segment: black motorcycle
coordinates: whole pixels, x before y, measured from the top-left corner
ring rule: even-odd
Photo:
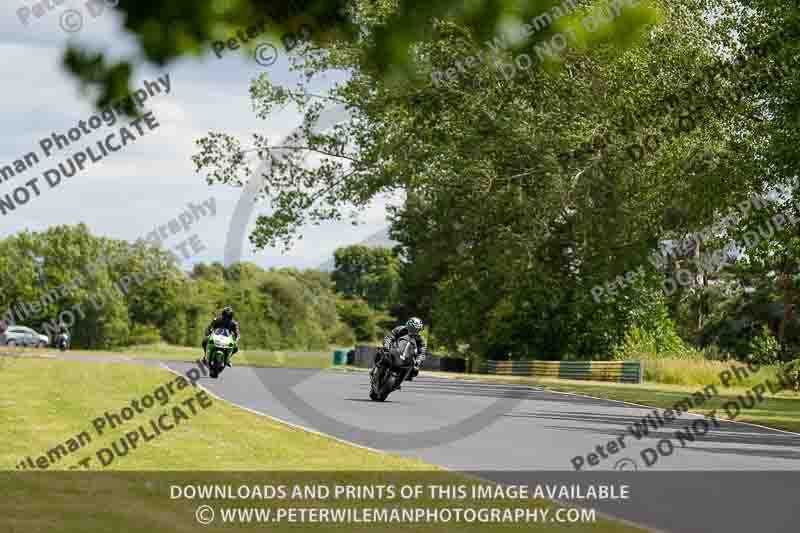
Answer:
[[[400,387],[401,383],[412,373],[416,371],[414,363],[414,356],[417,352],[416,343],[407,335],[397,340],[388,351],[383,348],[379,350],[375,367],[371,375],[371,385],[370,398],[374,401],[385,401],[389,394]]]

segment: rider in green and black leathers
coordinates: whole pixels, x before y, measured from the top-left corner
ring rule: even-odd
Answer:
[[[408,381],[412,381],[414,377],[418,374],[421,357],[426,351],[426,344],[424,338],[420,335],[423,325],[421,319],[414,317],[407,321],[405,325],[398,326],[391,331],[391,333],[384,338],[384,349],[388,351],[397,340],[407,335],[417,344],[417,352],[414,356],[414,368],[407,378]],[[376,365],[378,357],[376,354]]]
[[[236,337],[237,345],[229,356],[232,357],[238,350],[238,344],[240,340],[240,331],[239,324],[233,318],[233,311],[230,306],[226,306],[222,310],[221,316],[214,318],[205,332],[202,344],[203,349],[205,354],[206,345],[210,334],[215,329],[220,328],[224,328],[230,331]],[[228,368],[231,366],[229,357],[225,364]]]

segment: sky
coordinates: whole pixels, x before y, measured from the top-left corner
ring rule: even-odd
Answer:
[[[279,55],[274,64],[264,67],[242,51],[226,51],[220,60],[210,48],[205,56],[181,59],[159,70],[143,65],[137,69],[131,87],[135,89],[169,75],[170,91],[150,96],[143,106],[156,118],[158,126],[140,135],[130,127],[137,139],[51,188],[42,174],[74,154],[115,133],[117,145],[120,141],[119,128],[131,122],[125,117],[113,126],[103,125],[46,159],[40,141],[55,133],[64,134],[96,113],[88,96],[81,94],[79,83],[60,66],[63,50],[71,40],[116,59],[130,58],[137,64],[139,55],[116,13],[109,8],[95,16],[84,1],[64,0],[38,18],[33,12],[34,0],[4,0],[0,6],[0,50],[3,68],[1,109],[5,131],[0,137],[0,169],[34,151],[41,161],[0,184],[0,199],[24,186],[32,199],[1,217],[0,239],[27,229],[38,232],[52,225],[85,223],[95,235],[133,241],[165,226],[162,246],[184,257],[179,248],[190,251],[182,266],[187,269],[195,262],[223,261],[225,239],[235,206],[242,190],[222,185],[208,186],[203,175],[196,173],[191,157],[196,153],[195,141],[210,131],[225,132],[245,141],[256,132],[277,143],[300,123],[300,114],[290,108],[263,121],[255,116],[248,92],[251,81],[266,72],[274,82],[293,87],[299,78],[289,70],[285,50],[274,37],[264,36],[258,40],[274,43]],[[242,258],[265,267],[315,267],[328,260],[337,247],[359,242],[387,226],[385,204],[395,201],[382,197],[362,212],[359,226],[346,222],[304,228],[303,238],[286,254],[278,249],[254,250],[248,241]],[[177,231],[168,224],[190,210],[188,204],[208,203],[213,196],[215,213],[197,217]],[[331,72],[312,89],[321,92],[345,78],[345,73]],[[37,176],[41,194],[37,197],[24,183]],[[260,205],[252,216],[250,229],[257,214],[268,214],[268,206]],[[195,234],[194,248],[184,243]]]

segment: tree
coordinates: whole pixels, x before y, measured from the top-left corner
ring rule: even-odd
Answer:
[[[263,191],[273,210],[260,218],[251,240],[258,246],[289,245],[304,224],[352,217],[380,193],[403,192],[406,201],[393,212],[392,234],[400,243],[403,310],[412,309],[433,322],[436,337],[453,347],[463,343],[493,356],[605,357],[636,327],[669,345],[676,327],[695,339],[706,327],[713,295],[709,277],[701,273],[701,287],[680,288],[664,299],[661,286],[670,269],[687,265],[692,257],[676,256],[673,266],[650,265],[647,260],[654,249],[714,223],[752,193],[770,191],[781,180],[771,166],[768,138],[780,133],[772,123],[783,109],[784,128],[790,136],[792,77],[778,60],[791,56],[790,34],[765,35],[763,23],[739,42],[730,29],[749,17],[726,0],[679,3],[648,2],[625,14],[626,32],[612,25],[602,31],[577,31],[571,46],[553,53],[552,38],[576,29],[595,6],[591,4],[516,47],[499,51],[495,62],[433,81],[430,75],[474,55],[479,42],[469,26],[449,16],[431,18],[436,40],[415,42],[409,54],[417,78],[399,77],[388,80],[367,67],[363,50],[343,41],[297,64],[310,79],[330,68],[350,69],[351,77],[324,96],[303,87],[289,90],[260,78],[251,90],[260,117],[291,103],[304,113],[304,124],[287,160],[273,159],[273,176],[268,176]],[[241,164],[242,146],[230,135],[212,134],[201,140],[196,163],[212,182],[237,184],[248,177]],[[359,5],[364,22],[359,42],[369,49],[380,33],[380,22],[394,15],[391,7]],[[321,134],[311,128],[328,102],[343,104],[353,119]],[[645,264],[642,280],[596,302],[589,291]],[[257,136],[254,149],[270,158],[275,148]],[[302,163],[311,151],[322,158],[322,164],[309,169]],[[522,69],[521,52],[537,60],[533,68]],[[778,8],[776,19],[793,20]]]
[[[512,21],[527,23],[554,6],[554,0],[534,0],[508,3],[485,0],[466,2],[462,0],[388,0],[347,2],[342,0],[241,0],[224,2],[216,0],[174,0],[167,5],[123,0],[113,9],[121,14],[125,34],[139,53],[136,64],[127,60],[114,62],[104,53],[88,46],[70,44],[63,57],[63,64],[84,86],[96,89],[99,95],[96,102],[99,107],[131,96],[129,83],[136,69],[145,64],[161,67],[187,56],[216,53],[230,53],[234,47],[241,48],[241,53],[252,54],[257,42],[251,37],[265,33],[280,41],[287,52],[297,49],[313,53],[338,48],[342,43],[364,47],[358,59],[362,67],[387,78],[414,77],[414,49],[418,43],[430,42],[438,37],[432,20],[446,16],[457,21],[480,41],[492,40],[502,27]],[[615,28],[618,35],[625,36],[626,24],[618,24]],[[100,1],[93,8],[111,9]],[[372,35],[367,42],[362,37],[367,31]],[[134,112],[132,103],[127,109]]]
[[[753,222],[752,227],[771,223],[769,218],[778,210],[793,209],[796,216],[799,212],[797,208],[800,192],[798,188],[798,176],[800,172],[800,132],[796,126],[800,103],[797,88],[800,83],[800,73],[793,65],[799,47],[797,37],[800,33],[800,10],[796,5],[760,0],[749,0],[742,3],[749,8],[739,26],[744,43],[759,43],[765,31],[778,32],[787,37],[783,47],[763,58],[764,69],[775,75],[760,77],[751,94],[759,103],[759,111],[763,118],[761,132],[767,142],[761,144],[760,156],[751,162],[752,169],[767,178],[773,192],[783,193],[783,205],[762,214]],[[774,236],[761,240],[755,250],[747,250],[750,264],[762,273],[775,273],[775,288],[780,295],[783,313],[777,335],[785,349],[786,331],[793,318],[793,307],[798,303],[797,278],[800,271],[800,223],[778,226]]]
[[[114,348],[142,342],[155,342],[162,339],[174,344],[199,345],[205,328],[223,305],[233,303],[243,330],[246,348],[301,349],[324,349],[332,339],[344,344],[353,334],[337,315],[336,298],[328,273],[287,269],[268,272],[251,263],[239,263],[226,268],[221,265],[195,265],[193,278],[179,270],[168,253],[144,242],[131,243],[93,236],[85,225],[52,227],[41,233],[26,232],[0,241],[1,260],[10,272],[0,283],[0,303],[10,310],[7,317],[22,306],[35,312],[25,317],[16,312],[16,321],[53,336],[62,321],[71,329],[73,346],[83,348]]]
[[[371,307],[378,309],[386,309],[396,302],[399,282],[399,262],[397,257],[390,249],[381,247],[373,248],[362,245],[355,245],[337,249],[334,254],[335,266],[332,276],[335,285],[336,291],[348,297],[365,299]]]
[[[337,309],[342,321],[350,326],[353,331],[357,341],[368,342],[374,341],[378,333],[378,327],[375,313],[364,300],[356,299],[340,299],[337,303]]]
[[[261,78],[251,89],[260,116],[291,102],[305,112],[302,147],[284,161],[273,160],[273,174],[264,186],[273,214],[260,217],[252,239],[257,246],[288,244],[304,223],[348,217],[380,193],[402,190],[407,203],[395,212],[393,230],[402,244],[401,257],[412,258],[403,265],[405,309],[414,306],[437,323],[437,337],[502,351],[510,346],[558,354],[588,355],[608,348],[625,334],[626,302],[609,306],[611,332],[587,338],[585,320],[598,314],[589,289],[636,265],[667,232],[680,230],[677,224],[665,228],[665,213],[678,206],[697,205],[697,195],[724,178],[707,170],[689,180],[675,172],[708,136],[724,140],[723,121],[708,110],[693,129],[677,130],[677,117],[655,115],[622,131],[615,127],[630,109],[650,109],[665,97],[663,86],[688,84],[692,73],[714,62],[713,49],[720,40],[699,6],[693,5],[667,10],[644,6],[626,19],[627,49],[621,50],[613,24],[607,32],[581,33],[581,43],[559,54],[540,53],[540,40],[500,54],[497,65],[473,69],[468,76],[452,76],[444,84],[430,80],[430,74],[474,54],[476,41],[469,28],[445,17],[433,20],[437,41],[417,43],[411,55],[421,78],[386,80],[361,65],[362,50],[343,44],[302,65],[310,77],[329,68],[352,68],[352,78],[321,98],[302,89],[288,90]],[[242,181],[238,141],[221,133],[202,138],[195,161],[211,181],[234,184]],[[320,100],[344,102],[355,119],[324,134],[312,134],[312,125],[324,105]],[[659,129],[671,133],[647,160],[629,161],[630,142]],[[524,320],[507,321],[510,301],[522,314],[547,325],[534,340],[527,331],[507,331],[508,323],[525,330]],[[510,76],[504,67],[523,51],[543,60],[534,68]],[[725,195],[680,221],[684,228],[708,220],[716,204],[732,201]],[[591,145],[585,156],[565,160],[560,157],[588,138]],[[320,166],[308,169],[301,164],[308,150],[326,157]],[[582,11],[551,32],[577,25],[589,11]],[[366,26],[362,41],[368,47],[380,29]],[[743,178],[725,184],[731,196],[747,184]],[[379,18],[392,16],[379,6],[362,7]],[[666,63],[675,66],[663,77],[649,75]],[[270,155],[271,146],[257,137],[255,149]]]

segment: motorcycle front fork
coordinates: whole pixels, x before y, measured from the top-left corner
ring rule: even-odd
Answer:
[[[371,386],[375,388],[379,385],[379,381],[382,376],[381,369],[378,365],[374,365],[370,372]]]

